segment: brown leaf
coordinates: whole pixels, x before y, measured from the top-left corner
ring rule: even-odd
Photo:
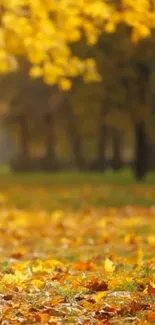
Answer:
[[[24,253],[19,251],[20,252],[13,252],[11,256],[12,258],[17,259],[21,259],[24,255]]]
[[[151,306],[148,304],[142,303],[135,300],[131,303],[130,308],[131,308],[131,312],[137,313],[135,312],[142,310],[146,310]]]
[[[111,313],[116,312],[116,309],[113,307],[109,305],[106,306],[102,309],[106,312]]]
[[[87,285],[86,286],[89,290],[96,291],[107,291],[108,289],[108,285],[105,281],[99,282],[97,279],[91,282]]]
[[[82,324],[83,325],[91,325],[91,322],[89,320],[85,320]]]
[[[3,296],[3,299],[7,301],[12,300],[13,296],[12,294],[8,294],[8,295]]]

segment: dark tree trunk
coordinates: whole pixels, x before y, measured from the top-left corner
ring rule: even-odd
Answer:
[[[149,147],[148,136],[146,130],[146,122],[144,122],[147,116],[149,111],[150,99],[150,69],[148,65],[144,63],[137,63],[137,72],[138,78],[137,82],[139,91],[138,95],[140,111],[140,116],[138,116],[139,121],[135,124],[136,147],[136,152],[135,173],[138,180],[142,180],[144,178],[148,171],[149,167]]]
[[[62,106],[63,114],[67,127],[67,131],[71,145],[72,151],[74,157],[75,165],[80,169],[84,169],[85,167],[85,163],[84,158],[82,154],[82,146],[81,148],[82,143],[80,135],[78,131],[76,120],[76,118],[73,111],[68,99],[65,99],[64,104],[63,108]]]
[[[55,148],[55,139],[53,127],[53,118],[52,114],[48,113],[46,113],[44,117],[46,129],[45,130],[45,140],[46,152],[46,156],[47,168],[52,170],[57,168],[57,162]]]
[[[112,168],[117,171],[121,169],[122,165],[121,152],[121,134],[119,130],[115,128],[113,128],[113,133],[112,131],[113,139],[113,153],[112,164]]]
[[[145,123],[144,121],[140,121],[135,124],[136,148],[136,154],[135,169],[135,173],[136,177],[138,180],[142,180],[145,176],[148,170],[149,157],[149,151],[147,134],[145,128]]]
[[[27,117],[23,114],[22,114],[17,117],[17,118],[19,125],[19,132],[20,150],[20,155],[21,157],[25,162],[28,161],[29,157],[29,136],[28,125],[28,121]]]
[[[98,137],[98,141],[97,164],[97,169],[101,171],[104,171],[106,168],[108,164],[108,160],[106,154],[107,154],[107,150],[109,138],[109,127],[106,122],[106,117],[109,112],[109,103],[107,98],[104,98],[104,99],[101,104],[100,111],[99,130]]]
[[[150,171],[155,171],[155,152],[154,148],[155,149],[152,143],[151,144],[151,140],[148,145],[149,156],[149,160],[148,167]]]
[[[144,63],[137,63],[137,72],[138,80],[137,80],[139,91],[139,103],[141,106],[145,105],[149,105],[148,104],[150,93],[150,69],[148,65]]]
[[[108,141],[109,132],[108,127],[106,124],[107,123],[102,123],[102,125],[100,127],[98,139],[98,150],[97,165],[97,169],[103,171],[105,170],[107,161],[106,154],[107,147]]]

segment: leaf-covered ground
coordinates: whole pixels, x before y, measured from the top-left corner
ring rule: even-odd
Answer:
[[[117,195],[119,190],[123,192],[123,188],[116,187],[83,185],[75,187],[65,186],[51,187],[13,184],[1,188],[0,200],[1,204],[0,213],[0,325],[17,325],[42,324],[63,325],[67,324],[86,325],[134,324],[139,325],[155,324],[155,209],[153,205],[146,207],[130,206],[116,207],[104,206],[104,197],[107,189]],[[152,199],[155,192],[153,187],[138,187],[134,185],[130,190],[133,196],[140,195],[151,195]],[[79,206],[73,205],[79,201]],[[99,200],[101,204],[95,205]]]

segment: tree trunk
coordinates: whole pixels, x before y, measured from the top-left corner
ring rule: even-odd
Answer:
[[[46,152],[46,156],[47,168],[52,170],[57,168],[57,162],[55,148],[55,141],[53,129],[53,119],[52,114],[48,113],[46,113],[44,117],[45,121],[46,130],[45,133],[45,140]]]
[[[135,125],[136,145],[136,155],[135,172],[137,179],[142,180],[145,176],[148,171],[149,167],[149,147],[148,136],[146,132],[146,124],[149,117],[150,105],[150,69],[148,65],[144,63],[137,63],[137,74],[138,78],[137,83],[138,87],[138,91],[139,109],[137,110],[137,114],[139,111],[139,116],[137,116],[137,121]]]
[[[28,161],[29,157],[29,136],[28,125],[28,121],[27,117],[23,114],[19,115],[21,116],[18,116],[19,129],[19,133],[20,149],[20,155],[24,162]]]
[[[121,152],[121,135],[119,130],[115,128],[113,130],[113,152],[112,165],[113,169],[117,171],[121,169],[122,165]]]
[[[78,131],[76,120],[76,118],[73,111],[68,99],[65,99],[64,105],[62,108],[67,127],[67,130],[68,134],[72,149],[72,152],[74,157],[75,165],[80,169],[84,169],[85,167],[85,163],[84,158],[82,154],[82,149],[81,144],[82,144],[80,135]]]
[[[97,169],[103,171],[104,171],[106,167],[106,159],[107,161],[106,155],[106,151],[107,147],[108,139],[109,132],[108,127],[106,124],[107,123],[102,123],[102,125],[100,127],[98,139],[98,150],[97,165]]]
[[[109,133],[109,127],[107,124],[105,119],[109,112],[110,111],[109,106],[108,98],[104,98],[104,99],[101,104],[99,118],[100,118],[99,123],[99,127],[98,142],[97,164],[97,169],[101,171],[104,171],[106,168],[108,163],[106,155],[107,147],[108,147]]]
[[[135,147],[136,152],[135,171],[136,178],[139,180],[142,180],[145,176],[148,170],[149,154],[148,141],[146,132],[145,127],[145,123],[144,121],[140,121],[135,124],[136,148]]]

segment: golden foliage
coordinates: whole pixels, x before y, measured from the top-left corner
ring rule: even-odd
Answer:
[[[88,44],[94,46],[103,32],[114,33],[119,23],[124,23],[128,25],[132,28],[132,39],[135,43],[142,38],[151,36],[151,31],[155,26],[155,9],[153,5],[153,1],[147,0],[122,0],[120,8],[113,2],[102,0],[81,0],[77,1],[69,0],[34,0],[0,0],[1,27],[0,28],[0,73],[5,73],[13,71],[17,69],[19,56],[24,55],[32,65],[30,72],[31,77],[37,78],[42,76],[45,82],[51,85],[58,84],[63,90],[68,91],[71,87],[71,78],[83,74],[85,81],[100,81],[95,64],[89,61],[74,57],[73,53],[71,52],[70,45],[75,42],[79,42],[82,38],[84,34]]]

